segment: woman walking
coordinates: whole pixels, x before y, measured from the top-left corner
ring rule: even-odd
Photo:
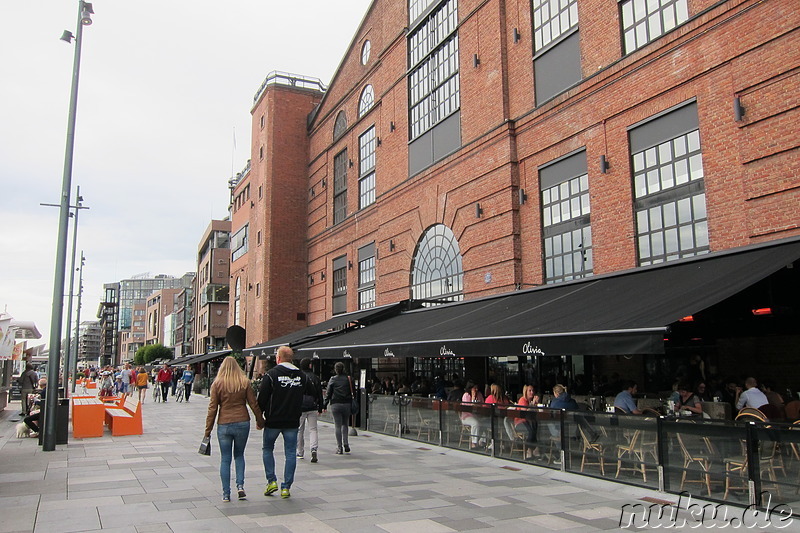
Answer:
[[[334,366],[335,376],[331,377],[328,382],[325,403],[326,408],[330,404],[330,410],[334,420],[335,426],[335,433],[337,444],[337,449],[336,454],[350,453],[348,437],[348,421],[351,414],[351,402],[353,397],[352,393],[351,382],[348,376],[344,375],[344,364],[338,361]]]
[[[250,382],[234,357],[228,356],[224,360],[210,390],[210,400],[206,422],[205,437],[210,437],[216,419],[218,443],[221,457],[220,464],[220,476],[222,483],[222,499],[225,503],[230,501],[231,486],[230,482],[232,457],[235,464],[235,478],[239,500],[245,499],[244,483],[245,469],[244,451],[250,431],[250,416],[247,410],[248,404],[255,417],[257,429],[261,430],[264,426],[263,415]]]

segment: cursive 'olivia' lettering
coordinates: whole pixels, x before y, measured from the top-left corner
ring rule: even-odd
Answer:
[[[531,342],[528,342],[523,345],[522,350],[522,354],[527,354],[544,355],[544,351],[537,346],[533,346]]]
[[[454,356],[455,354],[454,352],[443,345],[440,350],[440,355],[445,356]]]

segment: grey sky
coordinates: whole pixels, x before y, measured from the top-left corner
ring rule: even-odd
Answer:
[[[228,178],[243,168],[250,154],[250,110],[255,92],[269,71],[277,70],[317,77],[328,85],[369,5],[371,0],[306,0],[291,3],[261,0],[135,2],[131,0],[94,0],[94,23],[84,29],[72,185],[73,204],[77,184],[89,210],[81,211],[77,249],[86,253],[82,320],[94,320],[104,284],[145,272],[178,276],[195,269],[197,242],[211,219],[227,216]],[[29,345],[49,342],[58,209],[38,205],[60,201],[74,45],[58,40],[63,30],[76,31],[78,0],[29,0],[23,3],[2,1],[6,15],[15,19],[0,32],[0,253],[0,306],[18,319],[35,321],[44,338]]]

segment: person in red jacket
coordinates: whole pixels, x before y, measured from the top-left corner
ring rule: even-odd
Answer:
[[[157,375],[156,380],[160,387],[162,392],[162,396],[163,402],[167,402],[168,393],[171,385],[173,375],[172,370],[169,365],[165,363],[159,371]]]

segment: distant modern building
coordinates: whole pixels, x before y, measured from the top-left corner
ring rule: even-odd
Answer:
[[[133,310],[133,320],[130,329],[119,333],[119,346],[120,362],[129,362],[133,361],[136,351],[140,348],[145,345],[146,327],[146,302],[142,302],[134,305]]]
[[[145,340],[138,338],[138,332],[133,331],[133,323],[139,319],[134,316],[134,307],[138,304],[145,304],[148,297],[155,291],[166,289],[191,289],[195,273],[189,272],[178,278],[162,274],[152,277],[148,274],[142,274],[114,283],[104,284],[104,297],[98,309],[98,318],[101,322],[102,364],[116,364],[132,359],[136,349],[144,344]]]
[[[173,344],[176,357],[193,354],[192,348],[194,316],[193,308],[194,304],[194,288],[186,288],[177,293],[175,297],[175,310],[173,322]]]
[[[198,354],[225,349],[225,336],[228,325],[228,314],[231,252],[230,246],[231,240],[230,235],[231,221],[227,220],[212,220],[201,237],[197,255],[197,276],[195,281],[193,331],[193,353]]]
[[[99,364],[102,366],[117,362],[119,332],[118,334],[119,314],[119,292],[120,284],[117,282],[104,284],[103,293],[103,298],[98,307],[97,316],[100,326],[100,359]]]
[[[79,328],[77,343],[77,361],[79,367],[89,365],[95,366],[100,363],[102,328],[100,321],[81,321]]]

